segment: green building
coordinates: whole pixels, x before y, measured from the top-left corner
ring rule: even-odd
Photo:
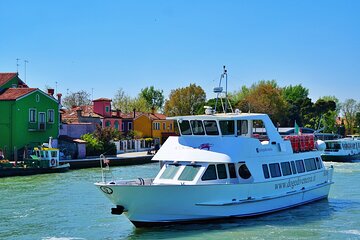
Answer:
[[[14,153],[21,153],[25,147],[31,148],[48,141],[50,137],[57,138],[59,131],[59,105],[57,100],[50,94],[48,94],[36,88],[30,88],[19,78],[17,73],[0,73],[0,148],[5,151],[5,158],[12,159],[17,155]]]

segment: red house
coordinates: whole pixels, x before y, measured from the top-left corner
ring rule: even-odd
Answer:
[[[100,99],[93,100],[93,112],[101,116],[102,126],[105,127],[112,127],[120,131],[123,131],[122,127],[121,129],[122,124],[121,113],[119,110],[112,111],[111,106],[111,99],[103,98],[98,98]]]

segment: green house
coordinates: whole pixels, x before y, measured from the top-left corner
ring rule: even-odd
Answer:
[[[57,100],[52,96],[36,88],[28,88],[26,84],[21,81],[16,73],[0,73],[0,148],[5,150],[5,158],[12,159],[26,147],[31,148],[45,142],[48,142],[49,137],[57,138],[59,131],[59,105]]]

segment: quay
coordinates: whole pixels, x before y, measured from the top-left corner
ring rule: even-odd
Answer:
[[[152,154],[148,154],[146,150],[145,152],[131,152],[118,154],[115,156],[109,156],[105,158],[110,161],[109,162],[109,166],[119,166],[134,165],[150,163],[152,162],[151,159],[152,159],[154,155]],[[69,163],[70,165],[70,169],[92,168],[96,167],[100,167],[100,157],[87,157],[89,158],[81,159],[64,159],[60,160],[61,165],[62,164]]]

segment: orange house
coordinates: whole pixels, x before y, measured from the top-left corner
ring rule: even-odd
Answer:
[[[175,135],[174,126],[174,120],[166,120],[166,116],[164,114],[154,113],[138,113],[134,120],[134,130],[138,132],[140,136],[144,138],[146,137],[150,137],[154,139],[155,143],[163,144],[167,137],[171,135]]]

